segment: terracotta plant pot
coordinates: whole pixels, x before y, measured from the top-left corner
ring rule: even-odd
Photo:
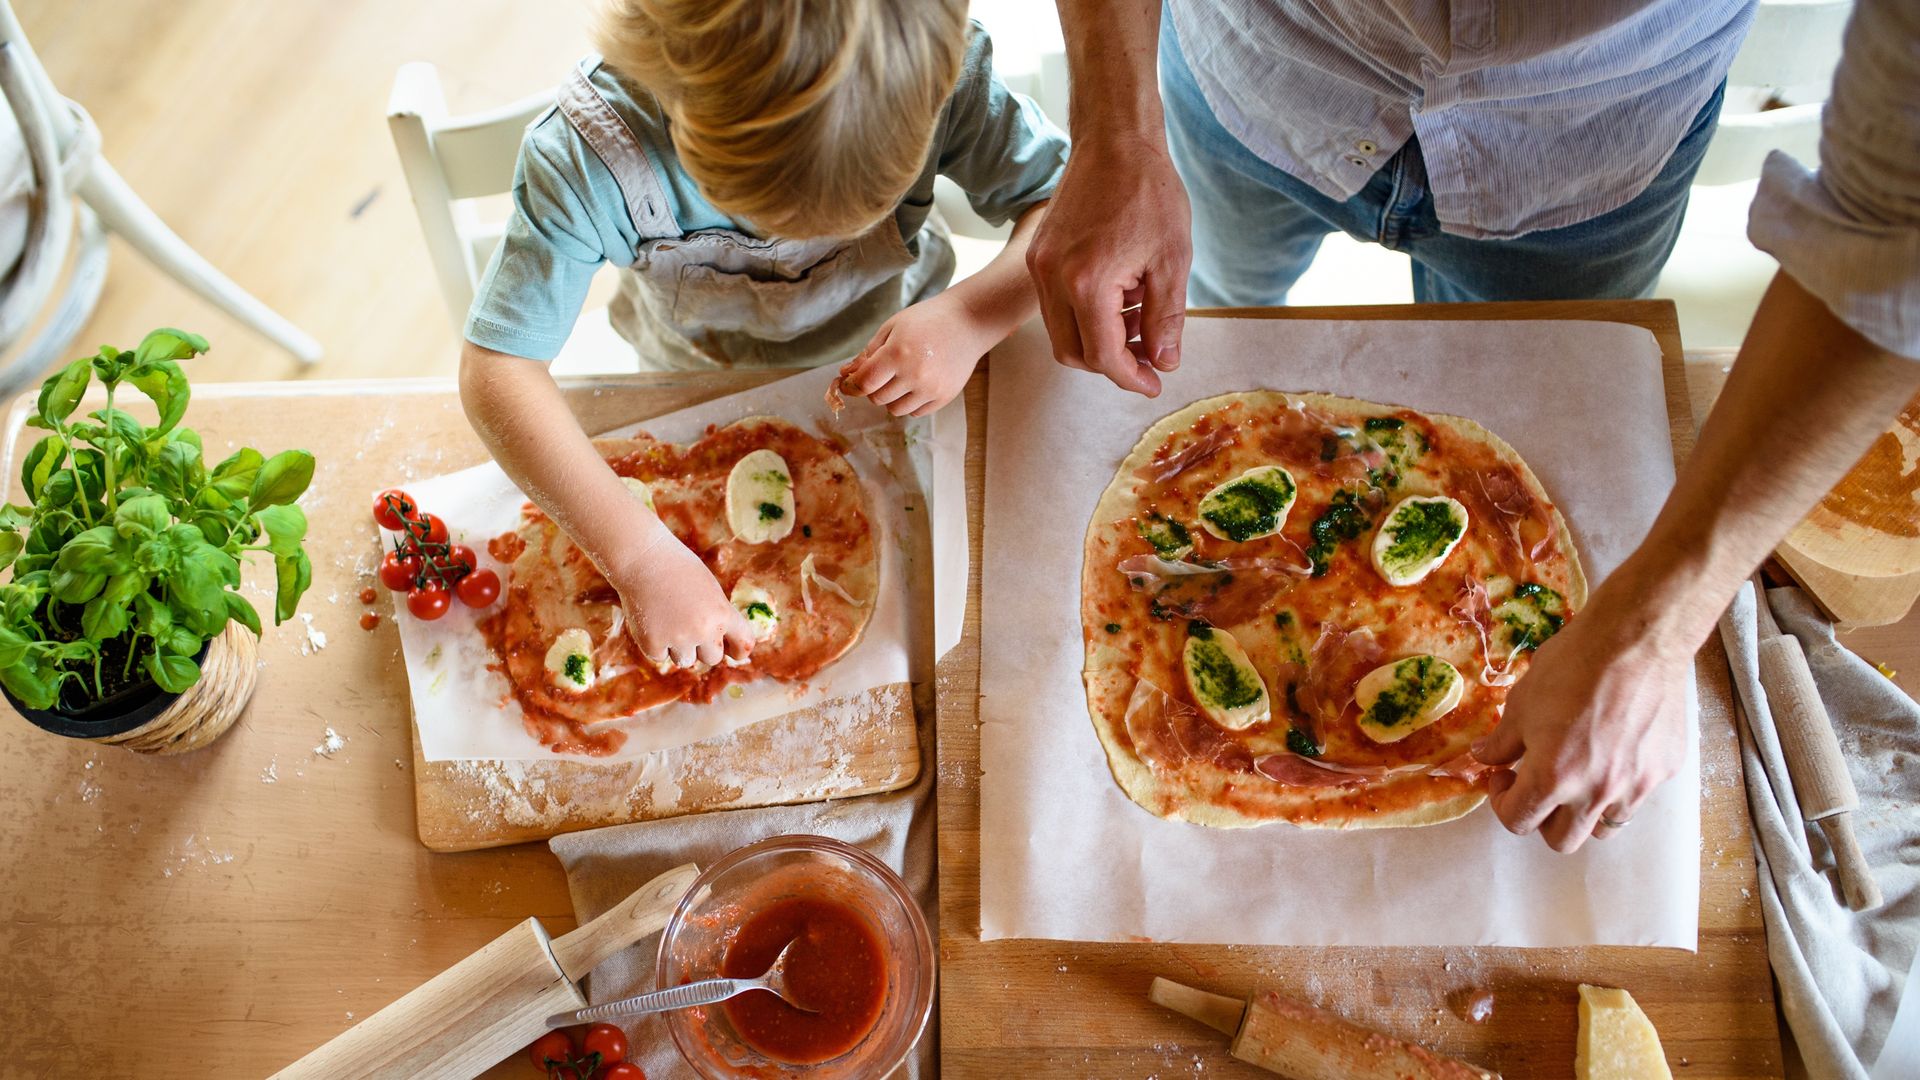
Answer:
[[[8,703],[31,724],[58,735],[124,747],[144,754],[176,754],[206,746],[230,728],[244,710],[257,684],[257,644],[251,632],[237,623],[230,623],[222,634],[208,642],[196,659],[202,667],[201,679],[181,694],[170,694],[148,681],[77,713],[29,708],[0,686]]]

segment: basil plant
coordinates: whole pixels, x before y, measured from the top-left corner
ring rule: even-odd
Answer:
[[[275,623],[289,619],[311,580],[311,562],[302,548],[308,521],[295,503],[311,482],[315,459],[305,450],[288,450],[269,457],[245,447],[210,467],[204,463],[201,438],[181,424],[191,393],[180,363],[209,349],[203,337],[160,328],[129,352],[110,347],[72,362],[43,383],[29,426],[48,432],[24,456],[20,477],[30,506],[0,506],[0,569],[11,565],[11,579],[0,587],[0,684],[29,708],[74,710],[149,679],[167,692],[183,692],[201,677],[196,655],[234,619],[258,635],[261,617],[239,590],[243,554],[257,552],[271,557],[277,577]],[[129,387],[153,402],[159,420],[148,426],[115,405]],[[96,379],[105,392],[105,406],[76,417],[83,396]]]

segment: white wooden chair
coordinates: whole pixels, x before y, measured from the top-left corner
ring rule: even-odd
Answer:
[[[307,364],[321,358],[320,344],[234,283],[191,248],[147,207],[99,152],[99,133],[82,107],[58,94],[22,31],[9,2],[0,0],[0,90],[18,127],[33,177],[26,199],[26,234],[19,258],[0,285],[0,349],[9,353],[0,373],[0,400],[38,379],[89,316],[101,291],[107,262],[105,231],[116,233],[169,275]],[[53,296],[70,251],[75,255],[66,287],[50,313],[44,310]]]
[[[1778,263],[1746,241],[1746,222],[1763,161],[1771,150],[1781,149],[1809,166],[1817,165],[1821,114],[1840,55],[1843,32],[1852,0],[1761,0],[1751,29],[1729,72],[1726,104],[1694,184],[1676,248],[1654,293],[1676,301],[1683,338],[1690,347],[1738,346]]]
[[[389,125],[447,310],[456,333],[462,332],[480,276],[502,237],[505,221],[484,219],[474,201],[508,192],[525,127],[553,104],[556,92],[549,90],[492,110],[460,116],[450,116],[437,72],[431,63],[417,62],[403,65],[396,74],[387,108]],[[603,305],[585,310],[552,366],[554,374],[591,374],[638,371],[638,361],[633,349],[612,330]]]

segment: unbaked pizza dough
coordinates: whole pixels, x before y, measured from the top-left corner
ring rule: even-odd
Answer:
[[[1472,420],[1327,395],[1252,391],[1209,398],[1174,412],[1147,429],[1098,502],[1086,538],[1081,588],[1087,706],[1115,779],[1133,801],[1164,818],[1224,827],[1287,823],[1324,828],[1407,827],[1440,823],[1467,814],[1484,800],[1484,769],[1467,754],[1470,743],[1494,729],[1509,686],[1543,643],[1585,602],[1587,588],[1567,525],[1532,472],[1508,444]]]

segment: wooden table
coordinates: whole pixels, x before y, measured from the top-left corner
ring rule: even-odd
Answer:
[[[1678,1075],[1696,1079],[1781,1076],[1781,1053],[1723,650],[1716,637],[1702,650],[1697,664],[1702,700],[1702,886],[1698,953],[1659,949],[1289,948],[1003,940],[983,943],[979,936],[979,574],[971,575],[965,636],[938,668],[938,834],[941,884],[942,1058],[945,1076],[1256,1077],[1271,1075],[1229,1058],[1223,1036],[1147,1003],[1148,983],[1159,974],[1224,994],[1273,987],[1498,1070],[1509,1079],[1571,1076],[1578,981],[1629,987],[1656,1023]],[[1659,340],[1666,366],[1670,424],[1677,455],[1691,449],[1694,428],[1673,307],[1664,301],[1261,309],[1229,313],[1282,318],[1442,319],[1537,318],[1628,322],[1648,327]],[[969,453],[967,464],[973,566],[978,567],[986,418],[983,378],[968,385]],[[1461,1015],[1462,996],[1479,988],[1495,992],[1492,1017],[1476,1025]]]
[[[48,735],[0,708],[0,861],[9,879],[0,894],[0,1077],[260,1077],[277,1070],[533,914],[558,933],[574,923],[563,873],[543,844],[459,854],[430,854],[416,838],[408,702],[386,688],[401,655],[390,618],[369,634],[356,626],[377,552],[367,494],[399,478],[434,475],[485,460],[443,381],[198,386],[188,418],[215,460],[242,442],[270,452],[297,445],[315,452],[319,465],[307,506],[314,579],[300,618],[263,634],[259,688],[244,718],[210,749],[176,758],[152,758]],[[605,430],[769,381],[763,374],[625,376],[572,385],[569,400],[589,430]],[[314,395],[353,395],[366,406],[355,425],[315,424],[305,403]],[[347,741],[331,758],[317,751],[329,728]],[[518,1062],[496,1073],[525,1080],[534,1072]],[[272,585],[255,567],[248,580],[256,589]]]

